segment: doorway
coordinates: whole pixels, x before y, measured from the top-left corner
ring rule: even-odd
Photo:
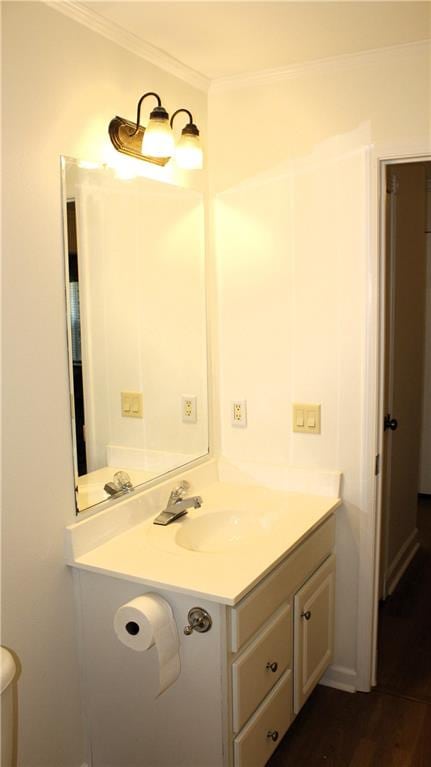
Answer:
[[[85,414],[81,343],[81,322],[79,284],[78,249],[76,214],[76,205],[75,200],[67,200],[67,228],[68,278],[70,318],[70,339],[73,374],[74,422],[78,476],[86,475],[87,471],[87,462],[85,438]]]
[[[382,319],[384,327],[382,371],[383,385],[382,491],[381,514],[378,641],[377,656],[377,689],[396,695],[431,699],[431,623],[427,607],[431,593],[431,251],[431,161],[420,160],[412,162],[385,162],[384,194],[384,253],[382,273],[384,304]]]

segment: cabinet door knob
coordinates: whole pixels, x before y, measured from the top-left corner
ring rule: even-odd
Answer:
[[[267,733],[267,738],[272,740],[272,741],[276,742],[279,736],[279,734],[277,730],[271,731],[270,729]]]
[[[301,617],[303,617],[306,621],[310,620],[311,616],[311,610],[310,612],[309,610],[302,613],[301,612]]]
[[[266,665],[266,669],[269,670],[270,670],[275,673],[277,671],[278,667],[278,663],[276,662],[268,662]]]

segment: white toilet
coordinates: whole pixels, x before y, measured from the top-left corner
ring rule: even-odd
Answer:
[[[15,662],[11,654],[6,648],[0,647],[0,683],[1,705],[1,767],[13,767],[14,753],[14,702],[13,698],[14,686],[13,682],[16,674],[16,667]]]

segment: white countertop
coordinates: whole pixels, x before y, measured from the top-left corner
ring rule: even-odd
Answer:
[[[216,481],[201,487],[193,487],[192,495],[197,493],[203,497],[202,509],[191,509],[187,515],[165,527],[153,525],[154,513],[143,521],[115,534],[82,554],[71,546],[68,563],[74,567],[136,582],[155,588],[188,594],[233,606],[264,576],[330,515],[342,503],[338,497],[282,491],[252,484],[240,484]],[[222,510],[237,512],[268,512],[272,519],[270,532],[260,535],[252,541],[232,545],[228,551],[202,552],[186,549],[176,544],[175,538],[180,528],[191,524],[195,518]],[[79,528],[79,524],[68,529],[73,536],[73,527]]]
[[[118,471],[125,471],[129,476],[134,487],[138,486],[157,476],[157,472],[141,469],[131,469],[126,466],[107,466],[78,477],[77,489],[77,501],[78,509],[82,511],[94,505],[107,500],[111,497],[104,489],[105,484],[112,481],[114,474]]]

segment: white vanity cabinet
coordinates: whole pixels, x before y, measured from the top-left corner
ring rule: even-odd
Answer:
[[[100,547],[77,562],[75,574],[80,630],[84,703],[90,743],[89,767],[253,767],[264,767],[304,702],[325,671],[332,659],[335,566],[334,545],[335,516],[330,512],[301,537],[266,575],[256,580],[242,599],[227,601],[172,587],[148,583],[124,572],[113,577],[106,566],[102,572],[100,562],[117,546],[133,561],[130,541],[135,540],[139,532]],[[159,697],[157,652],[154,647],[146,652],[135,652],[120,643],[113,629],[114,616],[119,607],[131,599],[148,592],[158,593],[169,601],[179,634],[181,673],[175,682]],[[184,633],[189,610],[197,605],[210,613],[213,624],[207,633]],[[172,564],[179,570],[182,561],[176,553],[170,553]],[[201,554],[189,559],[195,569],[204,561]],[[138,553],[145,567],[144,555],[147,549],[141,548]],[[232,575],[240,564],[231,559]]]
[[[230,637],[231,735],[233,746],[232,762],[235,767],[263,767],[287,730],[293,719],[331,662],[333,645],[335,556],[332,552],[334,543],[334,518],[330,517],[297,547],[284,561],[235,607],[230,609]]]

